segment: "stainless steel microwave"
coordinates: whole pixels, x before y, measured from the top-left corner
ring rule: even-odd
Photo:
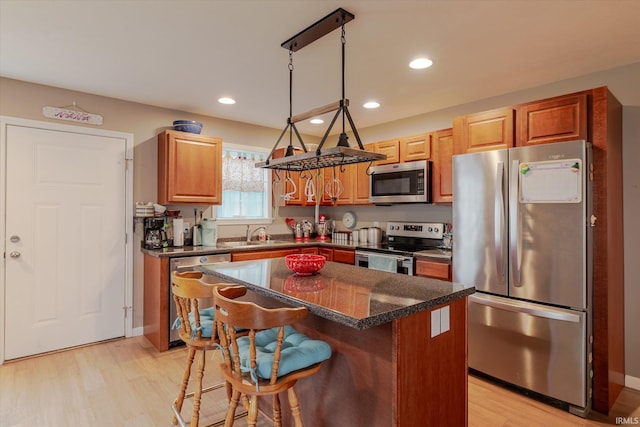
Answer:
[[[431,162],[426,160],[376,166],[371,168],[370,183],[370,202],[377,204],[416,203],[431,203]]]

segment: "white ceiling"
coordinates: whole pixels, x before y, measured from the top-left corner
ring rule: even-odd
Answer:
[[[358,128],[369,126],[640,61],[640,0],[424,0],[420,1],[242,0],[181,1],[175,0],[71,0],[0,0],[0,76],[152,105],[282,129],[289,114],[288,51],[280,47],[281,43],[340,6],[356,16],[346,27],[346,97],[350,99],[350,111]],[[294,53],[293,115],[340,100],[340,30],[335,31]],[[420,55],[433,59],[434,67],[420,71],[408,69],[408,61]],[[300,123],[297,128],[303,133],[321,135],[327,128]],[[383,105],[378,110],[365,110],[360,105],[373,98]],[[221,95],[236,98],[237,104],[225,107],[216,101]]]

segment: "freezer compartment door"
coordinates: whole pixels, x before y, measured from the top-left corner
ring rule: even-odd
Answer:
[[[476,293],[468,298],[469,332],[468,336],[469,354],[469,367],[499,379],[582,408],[587,407],[588,386],[587,365],[587,318],[585,312],[560,309],[498,297]]]

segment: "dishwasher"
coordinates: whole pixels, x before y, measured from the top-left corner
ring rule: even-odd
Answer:
[[[170,258],[169,268],[170,278],[174,271],[182,272],[192,270],[196,267],[232,261],[230,253],[218,254],[184,257]],[[180,338],[178,329],[172,328],[177,317],[177,311],[170,285],[169,287],[169,315],[168,319],[169,337],[169,348],[184,344]],[[212,298],[209,300],[200,300],[200,307],[205,307],[213,305]],[[215,279],[216,284],[222,280]]]

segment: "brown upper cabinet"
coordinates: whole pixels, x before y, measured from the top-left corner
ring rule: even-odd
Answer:
[[[166,130],[158,135],[158,204],[189,204],[216,205],[222,203],[222,139],[189,133],[170,130]]]
[[[353,197],[354,191],[353,180],[354,182],[356,172],[355,165],[341,165],[343,166],[328,167],[323,169],[323,190],[321,204],[326,205],[330,205],[343,204],[341,205],[353,204]],[[330,197],[328,192],[329,188],[336,197],[335,201]],[[334,193],[339,189],[341,190],[339,195]],[[334,176],[337,181],[332,184]]]
[[[432,155],[431,150],[431,133],[426,133],[409,137],[400,138],[399,144],[400,162],[406,162],[431,159]]]
[[[516,146],[523,146],[584,139],[588,140],[588,93],[579,93],[554,98],[547,100],[528,103],[516,106]]]
[[[368,174],[371,163],[365,162],[352,165],[352,170],[353,200],[353,204],[360,205],[369,205],[372,203],[369,201],[370,193],[370,177]],[[368,151],[375,151],[374,144],[367,144],[363,147]]]
[[[452,166],[453,144],[453,128],[432,132],[433,148],[433,164],[432,177],[433,203],[452,203]]]
[[[285,205],[306,205],[306,197],[304,194],[304,187],[306,183],[306,179],[302,178],[301,173],[293,171],[285,171],[282,170],[278,171],[273,171],[275,181],[280,179],[283,183],[282,189],[283,193],[279,196],[284,197],[285,193],[289,195],[287,200],[285,200]]]
[[[367,146],[373,146],[373,151],[379,153],[385,154],[388,157],[384,160],[379,160],[373,163],[375,165],[379,165],[397,163],[400,161],[400,142],[397,138],[392,140],[376,142]]]
[[[514,147],[514,109],[510,106],[496,109],[454,118],[453,122],[454,148],[454,154],[461,154]]]

